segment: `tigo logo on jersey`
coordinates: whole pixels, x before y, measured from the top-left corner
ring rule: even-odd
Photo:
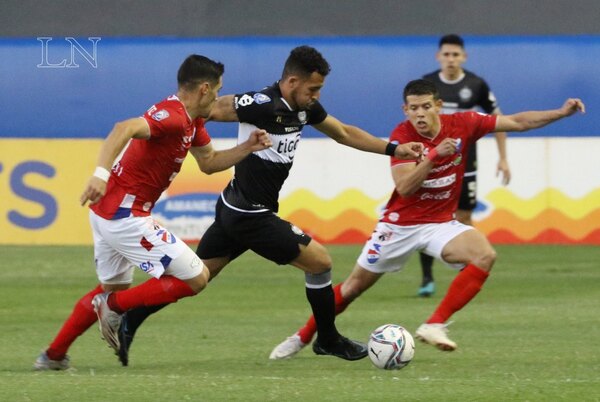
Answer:
[[[151,115],[152,119],[157,120],[155,121],[160,121],[169,117],[170,116],[167,110],[162,109]]]
[[[258,104],[261,104],[266,103],[271,101],[271,98],[264,94],[260,93],[255,93],[253,97],[254,101]]]
[[[374,264],[379,260],[380,256],[380,251],[381,245],[376,243],[374,245],[373,243],[373,248],[370,248],[367,253],[367,260],[369,264]]]

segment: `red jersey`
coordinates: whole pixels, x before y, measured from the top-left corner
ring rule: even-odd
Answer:
[[[148,109],[142,117],[147,121],[150,128],[150,139],[132,139],[118,162],[113,166],[107,185],[106,193],[99,202],[90,206],[96,214],[106,219],[118,219],[127,217],[131,214],[135,216],[148,216],[156,201],[178,173],[191,146],[205,146],[211,141],[204,125],[204,118],[191,119],[184,106],[177,96],[173,95]]]
[[[468,112],[449,115],[440,115],[441,125],[440,132],[433,140],[420,135],[409,121],[401,122],[391,133],[390,140],[398,143],[415,142],[422,142],[426,153],[435,147],[446,138],[455,138],[460,141],[457,153],[437,161],[420,187],[415,193],[409,196],[403,197],[394,191],[385,208],[384,215],[381,221],[403,226],[430,223],[440,223],[452,220],[458,204],[468,150],[479,138],[495,129],[496,121],[496,115],[486,115],[474,112]],[[391,166],[406,163],[415,163],[415,160],[399,160],[391,157]]]

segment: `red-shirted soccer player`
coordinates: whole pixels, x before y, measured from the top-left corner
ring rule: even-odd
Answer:
[[[391,134],[390,141],[397,142],[422,141],[425,157],[420,161],[391,159],[391,168],[395,186],[382,218],[364,247],[350,276],[334,288],[337,314],[341,313],[350,303],[371,286],[385,273],[401,270],[413,252],[422,251],[440,260],[450,267],[460,270],[443,299],[429,319],[416,330],[416,337],[445,351],[453,351],[458,345],[447,337],[446,321],[456,312],[466,305],[480,290],[487,278],[496,258],[496,253],[484,235],[471,226],[465,225],[455,220],[453,214],[457,206],[468,148],[486,133],[498,131],[524,131],[540,127],[579,111],[584,112],[584,104],[578,99],[568,99],[560,109],[543,111],[531,111],[503,116],[467,112],[450,115],[439,115],[442,104],[434,84],[424,80],[416,80],[408,83],[404,90],[404,112],[408,120],[398,125]],[[271,355],[272,359],[286,358],[295,354],[311,341],[316,330],[312,316],[303,328],[276,347]]]
[[[269,147],[271,142],[265,130],[254,130],[247,141],[227,150],[215,151],[203,122],[213,107],[222,84],[223,65],[200,55],[190,55],[178,70],[178,93],[153,106],[140,118],[134,118],[116,124],[101,148],[96,171],[89,181],[80,199],[82,205],[90,201],[90,221],[93,233],[95,265],[100,284],[80,299],[53,342],[35,361],[34,368],[41,370],[69,368],[69,359],[66,353],[71,344],[98,319],[103,337],[116,352],[119,348],[118,329],[122,313],[132,308],[174,302],[181,298],[195,295],[205,287],[209,278],[209,272],[196,255],[183,241],[153,220],[150,214],[157,200],[180,170],[188,151],[192,153],[202,171],[208,174],[230,168],[249,154]],[[154,278],[130,289],[135,266]],[[115,159],[125,149],[121,159],[115,164]]]

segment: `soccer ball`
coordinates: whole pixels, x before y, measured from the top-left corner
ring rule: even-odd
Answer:
[[[379,327],[372,332],[368,344],[368,355],[373,364],[378,368],[389,370],[400,369],[408,365],[413,358],[415,344],[412,336],[406,329],[399,325],[393,324],[386,324]]]

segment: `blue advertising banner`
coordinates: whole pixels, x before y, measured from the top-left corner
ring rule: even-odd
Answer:
[[[436,69],[437,37],[251,38],[103,38],[40,37],[36,38],[0,40],[0,74],[5,78],[0,81],[0,107],[6,117],[0,120],[0,137],[104,138],[116,121],[141,114],[152,104],[175,92],[177,67],[188,54],[198,53],[223,62],[226,67],[222,94],[257,90],[276,81],[280,76],[284,61],[293,47],[307,43],[318,48],[329,61],[333,69],[322,92],[322,101],[328,112],[346,122],[360,126],[379,136],[386,136],[401,119],[402,89],[406,82]],[[472,37],[466,36],[467,68],[485,78],[494,92],[504,113],[509,114],[524,110],[556,108],[568,97],[581,97],[587,104],[589,110],[598,110],[600,103],[600,82],[597,78],[600,55],[600,36],[557,37]],[[593,136],[593,127],[600,127],[600,113],[589,113],[585,118],[568,124],[562,122],[525,134],[529,136]],[[233,125],[211,125],[211,135],[215,137],[235,137]],[[308,129],[307,136],[321,137],[318,133]]]

